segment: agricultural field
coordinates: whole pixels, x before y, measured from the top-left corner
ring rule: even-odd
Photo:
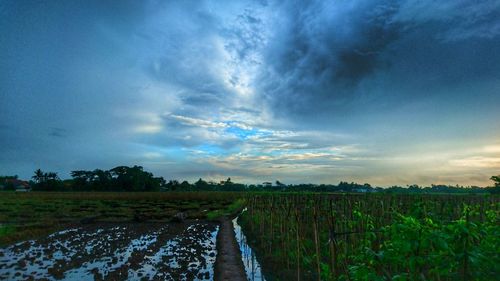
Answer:
[[[500,271],[500,197],[491,195],[455,195],[290,193],[198,192],[129,193],[33,193],[3,193],[0,199],[0,280],[226,280],[340,280],[495,280]]]
[[[243,202],[239,193],[205,193],[2,193],[0,200],[0,280],[204,280],[212,280],[215,274],[216,248],[216,236],[219,229],[219,219],[224,216],[233,216],[241,210]]]
[[[500,281],[500,0],[355,0],[232,0],[170,1],[0,0],[0,281],[183,280],[254,281]]]
[[[172,193],[109,193],[69,192],[51,193],[47,192],[11,193],[1,193],[0,202],[0,245],[21,239],[35,237],[41,234],[64,228],[68,225],[75,224],[137,222],[170,222],[176,214],[183,213],[186,219],[191,220],[215,219],[226,211],[236,207],[231,205],[241,196],[234,193]]]
[[[270,194],[248,196],[247,211],[238,219],[263,267],[263,272],[267,280],[497,280],[500,270],[500,198],[496,196],[419,195],[332,194],[328,195],[310,194]]]

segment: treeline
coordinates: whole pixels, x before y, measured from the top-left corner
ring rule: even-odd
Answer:
[[[285,184],[278,181],[273,183],[267,182],[260,184],[248,184],[235,183],[229,178],[223,181],[217,182],[200,179],[192,184],[186,181],[171,180],[167,182],[163,177],[156,177],[151,173],[146,171],[140,166],[119,166],[109,170],[96,169],[91,171],[83,170],[78,170],[70,172],[72,179],[61,180],[55,172],[44,172],[39,169],[34,172],[30,185],[33,191],[127,191],[131,192],[150,191],[243,191],[266,192],[336,192],[359,193],[453,193],[461,194],[474,193],[500,193],[500,175],[489,178],[495,183],[490,187],[483,187],[473,186],[465,187],[461,186],[437,185],[426,186],[410,185],[405,187],[399,186],[393,186],[388,188],[374,187],[367,183],[363,184],[342,182],[336,185],[330,184]],[[12,177],[0,177],[0,189],[4,181],[9,184],[3,184],[5,190],[13,180],[17,180],[17,176]]]
[[[32,178],[34,182],[32,189],[36,191],[126,191],[130,192],[149,191],[160,191],[165,184],[165,180],[161,177],[156,177],[151,173],[143,170],[143,167],[139,166],[128,167],[126,166],[119,166],[109,170],[96,169],[91,171],[79,170],[71,172],[72,179],[62,181],[55,173],[45,173],[39,169],[37,170]]]
[[[485,187],[472,186],[468,187],[443,185],[434,185],[423,187],[416,185],[410,185],[405,187],[397,186],[393,186],[388,188],[376,187],[372,187],[369,183],[361,184],[352,182],[350,183],[341,181],[338,185],[328,184],[284,184],[279,181],[274,183],[268,182],[261,184],[252,184],[248,185],[232,182],[230,178],[224,181],[218,183],[211,181],[206,181],[201,178],[192,184],[187,181],[180,182],[176,180],[169,181],[163,188],[166,191],[243,191],[266,192],[335,192],[358,193],[396,193],[400,194],[409,193],[455,193],[459,194],[478,193],[500,193],[500,181],[496,181],[493,187]],[[492,177],[493,180],[497,177]]]
[[[250,186],[245,184],[237,183],[232,182],[230,178],[224,181],[221,181],[218,183],[211,181],[206,181],[200,178],[199,180],[192,184],[187,181],[180,182],[176,180],[170,180],[165,186],[165,191],[249,191]]]

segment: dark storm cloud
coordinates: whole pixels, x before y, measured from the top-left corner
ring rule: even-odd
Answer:
[[[376,1],[333,2],[321,1],[304,2],[300,1],[293,3],[286,3],[278,7],[282,14],[279,21],[283,21],[282,25],[277,27],[276,35],[270,43],[270,48],[265,57],[267,69],[263,77],[264,81],[263,91],[270,99],[280,103],[285,102],[288,107],[298,110],[310,111],[309,106],[326,101],[340,102],[352,98],[346,90],[350,90],[354,87],[364,78],[387,64],[380,59],[380,54],[391,43],[398,39],[400,24],[388,21],[398,9],[394,4]]]
[[[383,184],[394,180],[394,169],[402,174],[392,184],[432,178],[439,170],[449,178],[478,180],[474,173],[486,174],[498,166],[498,135],[497,108],[500,62],[500,1],[451,0],[447,1],[414,0],[256,1],[152,1],[0,1],[0,173],[16,173],[28,178],[35,168],[59,171],[63,177],[74,169],[110,168],[115,165],[142,165],[167,178],[225,177],[235,175],[246,181],[261,181],[261,175],[272,180],[275,174],[296,181],[319,181],[358,180],[365,174]],[[452,174],[457,166],[465,177]],[[426,175],[423,166],[435,169]]]
[[[500,54],[494,50],[500,48],[500,28],[499,1],[482,1],[478,3],[471,1],[390,1],[310,1],[279,4],[275,7],[279,12],[274,22],[277,26],[265,55],[263,70],[257,87],[275,109],[275,114],[284,118],[293,118],[296,122],[305,119],[333,120],[327,117],[339,118],[357,110],[371,110],[367,107],[374,102],[387,104],[394,100],[411,99],[423,94],[415,90],[415,83],[430,90],[427,94],[434,92],[430,88],[479,79],[490,78],[499,71]]]

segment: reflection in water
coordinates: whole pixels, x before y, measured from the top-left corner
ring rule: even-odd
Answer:
[[[237,241],[239,245],[242,255],[242,259],[244,264],[247,277],[248,280],[255,281],[264,281],[266,280],[262,273],[260,264],[257,260],[254,252],[247,242],[247,238],[244,234],[240,226],[237,222],[238,217],[232,220],[236,236]],[[245,209],[242,211],[244,212],[247,210]]]
[[[40,239],[21,242],[5,248],[0,248],[0,280],[73,280],[77,281],[98,280],[213,280],[216,253],[216,238],[219,227],[212,224],[198,223],[191,224],[148,224],[108,225],[88,226],[61,231]]]

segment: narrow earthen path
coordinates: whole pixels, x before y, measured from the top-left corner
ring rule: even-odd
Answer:
[[[217,281],[224,281],[228,280],[235,281],[245,281],[247,280],[241,256],[241,253],[235,237],[235,234],[232,222],[228,217],[221,220],[220,227],[217,237],[217,253],[214,279]]]

